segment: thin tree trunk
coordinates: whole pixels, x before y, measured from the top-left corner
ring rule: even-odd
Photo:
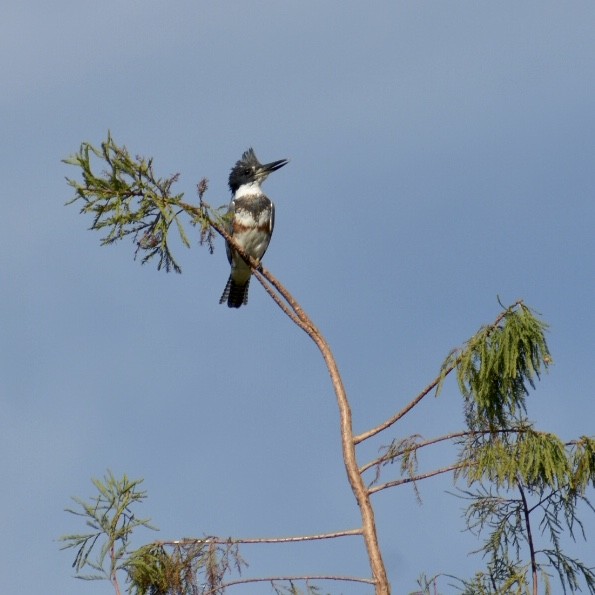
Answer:
[[[527,535],[527,539],[530,551],[533,587],[533,595],[538,595],[538,572],[530,522],[530,513],[520,476],[517,473],[517,481],[523,507],[523,511]]]
[[[210,224],[240,255],[251,267],[255,275],[263,285],[265,289],[287,316],[311,338],[319,349],[324,359],[331,378],[339,409],[343,459],[350,485],[359,507],[362,521],[362,533],[366,547],[373,578],[375,582],[375,595],[390,595],[390,586],[378,541],[374,513],[369,494],[358,467],[355,449],[356,443],[353,432],[351,409],[338,367],[330,347],[320,332],[290,293],[273,275],[252,258],[240,247],[220,224],[209,218]],[[182,203],[182,207],[204,217],[208,206],[201,201],[201,210]]]
[[[331,377],[337,400],[340,414],[343,457],[348,479],[359,506],[362,520],[363,535],[375,584],[376,595],[390,595],[390,587],[378,541],[374,513],[367,488],[358,469],[353,432],[351,410],[339,371],[332,353],[324,338],[317,332],[310,335],[319,348],[324,358]]]

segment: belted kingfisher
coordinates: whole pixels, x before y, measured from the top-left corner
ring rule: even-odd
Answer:
[[[261,183],[273,172],[287,164],[289,160],[283,159],[262,165],[257,158],[253,149],[249,147],[231,170],[229,177],[229,186],[233,196],[227,213],[231,215],[227,230],[245,251],[256,260],[260,260],[267,249],[273,232],[275,209],[274,205],[261,189]],[[227,258],[231,266],[231,273],[219,303],[227,302],[228,307],[237,308],[247,304],[251,269],[226,241]]]

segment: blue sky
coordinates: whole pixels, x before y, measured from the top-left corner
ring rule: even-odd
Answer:
[[[540,426],[567,439],[593,433],[592,381],[594,313],[595,4],[588,2],[207,2],[7,0],[0,23],[1,175],[4,217],[0,270],[3,298],[0,327],[1,560],[5,593],[99,594],[111,592],[108,583],[82,583],[72,578],[70,554],[58,551],[57,536],[83,528],[63,511],[72,495],[91,496],[90,479],[111,471],[144,478],[149,497],[142,510],[162,531],[139,536],[139,541],[211,534],[246,537],[317,533],[355,527],[359,519],[341,462],[337,411],[328,376],[314,345],[288,322],[255,282],[248,307],[235,312],[217,304],[229,272],[221,241],[213,257],[196,244],[178,254],[184,273],[170,276],[132,261],[132,244],[103,248],[75,207],[63,205],[73,194],[63,178],[78,173],[60,162],[86,141],[101,143],[108,130],[133,153],[153,157],[159,174],[181,173],[179,188],[192,201],[197,180],[210,179],[209,203],[226,204],[228,170],[249,145],[264,162],[290,157],[291,163],[267,180],[265,189],[277,205],[276,229],[264,263],[291,290],[332,344],[352,403],[356,432],[375,425],[403,406],[435,376],[446,354],[498,314],[497,295],[508,304],[522,297],[551,324],[549,340],[555,363],[529,400],[530,415]],[[462,531],[461,504],[443,492],[453,484],[447,478],[423,484],[421,508],[408,487],[375,496],[381,542],[395,593],[413,591],[419,572],[471,575],[482,561],[466,554],[478,544]],[[251,574],[368,572],[362,547],[352,542],[244,550]],[[392,433],[361,451],[362,464],[394,436],[440,434],[461,428],[461,402],[453,384],[436,400],[432,398]],[[367,593],[366,589],[328,585],[332,593]],[[427,470],[445,457],[439,452],[422,462]],[[575,548],[591,564],[592,543]],[[257,593],[253,586],[236,588],[233,593]]]

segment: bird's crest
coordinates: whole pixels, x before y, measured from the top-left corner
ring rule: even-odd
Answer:
[[[260,162],[256,156],[253,148],[251,147],[245,151],[242,155],[241,159],[236,163],[235,167],[242,166],[254,166],[261,165]]]

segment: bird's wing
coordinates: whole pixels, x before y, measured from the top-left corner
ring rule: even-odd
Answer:
[[[268,222],[268,236],[260,257],[261,258],[263,257],[268,248],[273,232],[275,220],[275,206],[273,202],[269,200],[271,207],[270,214]]]
[[[275,207],[274,203],[271,202],[271,206],[270,225],[270,235],[272,235],[274,227],[275,219]]]
[[[226,230],[229,234],[233,236],[233,217],[235,213],[235,202],[236,201],[232,200],[229,205],[227,213]],[[226,252],[228,261],[231,265],[232,261],[232,253],[230,245],[226,241],[225,247],[226,245]]]

